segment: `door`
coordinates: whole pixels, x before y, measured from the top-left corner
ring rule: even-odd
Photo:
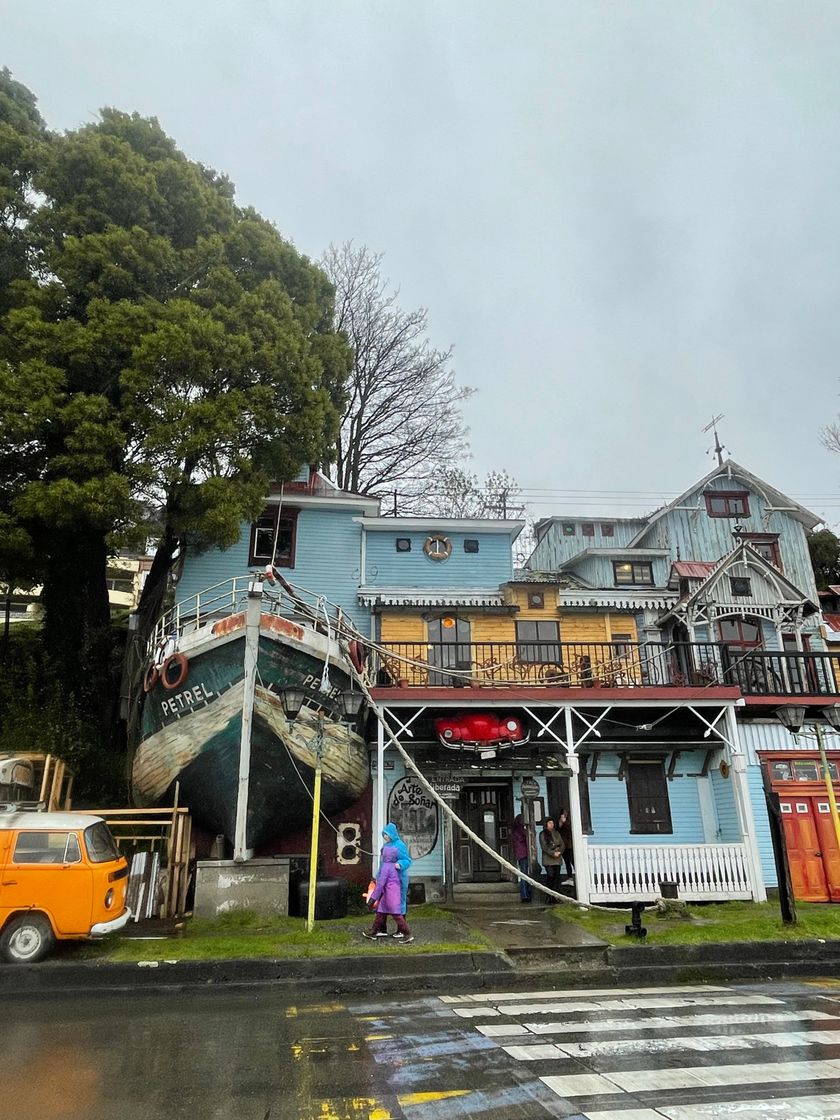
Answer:
[[[800,796],[780,795],[780,807],[785,834],[791,880],[795,898],[800,901],[815,902],[825,902],[831,899],[823,854],[822,842],[824,834],[817,822],[817,799],[806,795]],[[827,823],[833,828],[829,814]]]
[[[818,842],[827,883],[829,898],[831,902],[840,902],[840,851],[827,797],[813,797],[811,800],[812,814],[815,820]]]
[[[510,784],[468,786],[462,791],[459,806],[459,816],[491,849],[510,862],[511,856],[510,844],[511,810],[512,798]],[[503,880],[502,868],[487,852],[459,830],[458,853],[458,882],[490,882]]]
[[[19,909],[41,910],[50,915],[58,935],[86,935],[90,932],[92,907],[92,874],[89,867],[83,862],[79,838],[76,833],[63,830],[22,830],[10,833],[11,849],[0,878],[3,913]]]
[[[459,668],[469,672],[471,666],[471,652],[470,648],[471,630],[469,621],[450,616],[445,616],[428,622],[428,660],[430,666],[453,670]],[[463,683],[454,673],[436,673],[430,670],[428,680],[430,686],[435,687],[459,685]]]

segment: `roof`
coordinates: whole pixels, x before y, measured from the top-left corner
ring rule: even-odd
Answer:
[[[579,588],[585,586],[582,581],[572,574],[564,571],[547,572],[543,571],[535,571],[525,568],[516,568],[511,579],[505,582],[512,584],[533,584],[556,585],[569,588]]]
[[[840,640],[840,614],[823,612],[822,616],[827,629],[831,631],[833,635],[837,635],[837,639],[831,636],[827,640]]]
[[[560,563],[559,568],[564,569],[590,556],[634,560],[641,558],[669,558],[670,550],[666,548],[632,548],[628,545],[623,547],[619,546],[606,548],[602,547],[590,547],[582,550]]]
[[[95,815],[67,812],[51,812],[9,811],[0,813],[0,830],[23,829],[29,831],[36,831],[62,829],[85,829],[98,822],[103,821],[101,817]]]
[[[718,562],[686,561],[676,561],[672,566],[672,572],[681,578],[698,579],[705,579],[715,568]]]
[[[732,460],[728,459],[677,497],[671,502],[652,513],[645,521],[644,526],[640,531],[628,544],[632,546],[647,533],[649,528],[673,509],[714,480],[722,476],[735,476],[763,495],[773,507],[783,509],[797,519],[808,529],[812,529],[823,522],[823,518],[818,516],[759,478]]]
[[[364,516],[355,519],[369,532],[391,531],[396,533],[413,530],[431,533],[440,532],[505,533],[513,540],[518,537],[525,525],[525,521],[520,519],[458,518],[401,516],[383,517]]]

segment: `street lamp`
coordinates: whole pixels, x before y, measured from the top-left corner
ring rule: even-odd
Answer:
[[[315,753],[313,800],[313,812],[311,836],[309,885],[306,928],[308,932],[312,932],[314,928],[316,895],[321,793],[321,769],[324,747],[325,720],[322,712],[318,711],[315,737],[312,745]],[[301,688],[290,686],[281,691],[280,696],[283,709],[288,721],[292,723],[296,720],[305,701],[305,692]],[[364,704],[364,694],[351,689],[340,693],[340,703],[343,715],[350,720],[355,720]]]
[[[840,816],[835,795],[833,779],[829,767],[821,725],[815,721],[813,728],[819,751],[824,781],[837,843],[840,849]],[[796,705],[787,705],[776,709],[776,716],[794,736],[802,731],[806,710],[804,706]],[[840,705],[831,705],[822,709],[822,716],[830,726],[840,730]]]

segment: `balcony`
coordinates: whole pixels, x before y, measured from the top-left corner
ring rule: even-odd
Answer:
[[[840,654],[738,650],[721,643],[668,643],[461,642],[455,643],[384,643],[373,670],[377,685],[425,688],[481,686],[494,687],[610,688],[614,689],[736,686],[746,696],[840,696]]]
[[[598,845],[586,842],[586,855],[588,859],[590,887],[587,902],[626,904],[633,901],[653,901],[661,895],[660,882],[676,882],[680,898],[685,901],[727,901],[753,898],[745,845],[735,843],[700,844],[612,845]]]

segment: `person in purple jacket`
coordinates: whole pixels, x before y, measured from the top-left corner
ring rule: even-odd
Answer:
[[[399,854],[395,846],[387,844],[381,849],[380,866],[374,889],[366,900],[371,904],[379,902],[371,931],[363,931],[363,937],[369,940],[376,940],[387,936],[387,919],[389,914],[394,917],[398,930],[392,937],[406,945],[414,941],[402,912],[401,889],[400,876],[396,866]]]

